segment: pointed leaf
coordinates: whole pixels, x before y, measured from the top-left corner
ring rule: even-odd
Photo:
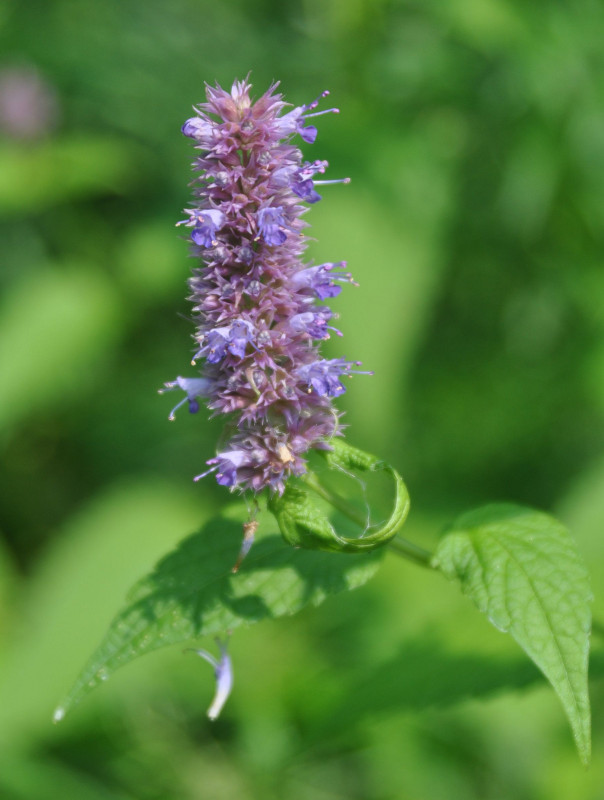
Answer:
[[[283,542],[271,515],[264,513],[259,516],[259,529],[255,544],[235,575],[232,570],[238,556],[243,536],[242,524],[247,518],[247,511],[240,505],[227,514],[211,521],[199,532],[185,539],[178,548],[159,562],[154,571],[134,587],[123,610],[113,621],[105,638],[56,712],[54,717],[57,722],[92,689],[116,670],[139,656],[164,646],[214,634],[223,634],[241,625],[295,613],[308,604],[318,605],[330,594],[356,588],[373,576],[379,564],[379,554],[365,554],[343,559],[325,553],[294,549]]]
[[[589,604],[591,599],[588,574],[572,539],[563,525],[544,513],[512,505],[491,505],[466,514],[457,520],[441,541],[432,563],[448,577],[458,579],[463,590],[496,627],[511,634],[550,681],[561,701],[568,717],[580,756],[586,764],[590,756],[590,715],[587,681],[587,670],[591,617]]]

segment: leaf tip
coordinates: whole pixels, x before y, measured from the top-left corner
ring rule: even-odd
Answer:
[[[591,721],[589,711],[587,718],[583,720],[584,726],[580,729],[573,727],[573,734],[579,757],[580,760],[584,768],[589,768],[591,761]]]
[[[578,754],[582,765],[585,769],[589,768],[591,764],[591,741],[589,740],[582,744],[577,741],[576,742]]]

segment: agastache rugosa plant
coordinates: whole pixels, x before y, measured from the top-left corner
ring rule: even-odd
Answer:
[[[184,404],[196,415],[204,403],[213,416],[225,416],[225,441],[196,480],[213,473],[218,483],[245,495],[247,502],[229,509],[184,542],[141,582],[55,716],[55,720],[119,666],[159,646],[217,634],[221,657],[192,648],[214,667],[218,688],[208,716],[217,717],[234,683],[231,662],[222,639],[236,626],[299,611],[305,604],[322,602],[329,593],[356,588],[371,578],[385,549],[458,581],[462,589],[498,629],[511,634],[550,681],[564,706],[582,761],[588,762],[590,750],[590,718],[587,682],[591,595],[587,573],[570,535],[560,523],[544,513],[509,504],[492,505],[464,514],[445,532],[433,553],[399,536],[410,506],[407,491],[397,471],[385,462],[346,443],[334,400],[345,391],[344,378],[358,371],[359,362],[321,356],[318,345],[334,331],[334,312],[323,302],[336,297],[344,284],[354,282],[344,262],[306,263],[303,214],[321,198],[316,187],[349,179],[323,180],[327,161],[304,161],[295,139],[313,145],[318,132],[310,120],[338,109],[316,110],[327,92],[309,104],[289,109],[274,85],[254,102],[248,81],[236,81],[229,92],[208,86],[207,99],[181,129],[196,147],[194,199],[180,225],[187,229],[198,262],[190,284],[196,328],[193,364],[199,362],[200,374],[168,382],[163,390],[184,392],[169,418]],[[388,519],[373,524],[374,509],[334,490],[332,474],[353,476],[364,487],[361,476],[380,472],[391,481],[395,497]],[[267,498],[267,512],[258,510],[260,496]],[[247,556],[257,533],[260,540],[253,555]],[[286,544],[272,535],[276,522]],[[313,450],[320,465],[311,466]]]
[[[339,294],[342,283],[354,283],[343,262],[314,265],[302,261],[307,246],[304,217],[309,205],[322,199],[315,187],[325,184],[347,183],[350,179],[318,180],[328,166],[326,161],[304,161],[301,151],[291,142],[295,133],[308,143],[314,142],[318,131],[307,120],[338,109],[315,110],[328,91],[311,103],[288,111],[275,86],[253,103],[248,82],[235,82],[230,93],[218,87],[207,89],[207,100],[181,130],[194,141],[199,156],[194,163],[194,200],[180,225],[188,227],[195,254],[202,260],[189,284],[197,327],[193,363],[203,360],[202,377],[177,377],[165,389],[185,391],[186,397],[173,409],[187,402],[191,413],[197,413],[201,398],[215,415],[227,415],[232,432],[222,450],[207,461],[209,469],[194,478],[198,480],[213,472],[219,484],[257,493],[266,488],[282,495],[288,478],[306,473],[305,454],[311,449],[330,449],[329,441],[340,433],[339,416],[331,401],[346,390],[342,378],[358,371],[358,362],[320,357],[318,343],[339,330],[329,324],[335,314],[322,302]]]

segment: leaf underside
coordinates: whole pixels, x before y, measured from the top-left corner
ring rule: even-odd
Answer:
[[[591,619],[590,602],[592,597],[587,571],[571,537],[563,525],[546,514],[522,507],[507,505],[491,505],[461,516],[440,542],[432,563],[449,578],[459,580],[463,590],[498,629],[510,633],[549,680],[559,697],[569,720],[580,757],[587,764],[590,757],[590,715],[587,675]]]
[[[126,606],[113,620],[105,637],[55,714],[55,721],[62,719],[66,712],[117,669],[138,657],[161,647],[209,635],[223,634],[239,626],[295,613],[307,605],[318,605],[329,595],[361,586],[374,575],[380,563],[380,553],[361,554],[343,558],[319,551],[298,550],[286,545],[276,529],[274,518],[267,513],[260,513],[257,540],[236,575],[232,571],[242,544],[242,524],[247,518],[247,511],[241,506],[229,510],[224,516],[211,520],[201,531],[187,538],[172,552],[159,562],[153,572],[136,584],[129,594]]]

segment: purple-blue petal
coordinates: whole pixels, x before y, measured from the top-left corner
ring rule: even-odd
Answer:
[[[322,199],[322,196],[314,189],[314,185],[311,179],[300,181],[294,181],[291,183],[291,187],[295,194],[304,200],[310,203],[315,203]]]
[[[317,137],[318,132],[316,127],[312,125],[303,126],[300,124],[296,130],[304,141],[310,144],[314,143]]]

